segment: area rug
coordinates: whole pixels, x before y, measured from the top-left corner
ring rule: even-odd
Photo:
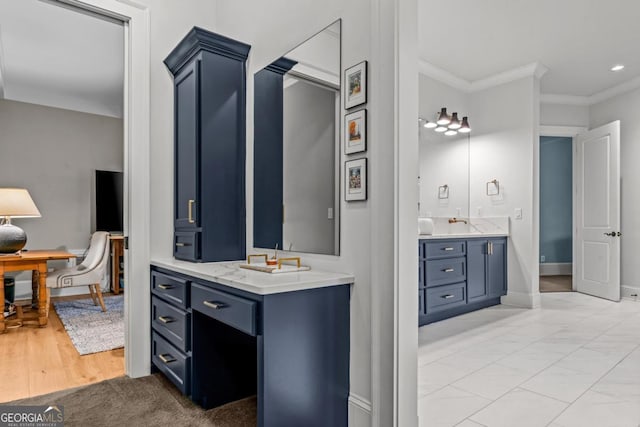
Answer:
[[[102,312],[101,307],[94,305],[91,299],[59,301],[54,302],[54,307],[64,326],[74,346],[81,355],[95,353],[124,347],[124,295],[115,296],[103,297],[107,312]]]
[[[257,423],[257,400],[255,396],[205,411],[184,396],[159,373],[150,376],[132,379],[127,377],[122,377],[82,387],[16,401],[8,403],[14,405],[52,405],[63,406],[65,426],[85,426],[98,427],[121,426],[145,426],[164,427],[187,426],[202,427],[206,426],[217,427],[255,427]]]

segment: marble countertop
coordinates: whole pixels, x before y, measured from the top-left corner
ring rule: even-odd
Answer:
[[[449,223],[447,218],[433,218],[433,230],[432,234],[418,234],[418,239],[422,240],[462,238],[509,237],[509,217],[486,217],[484,218],[463,218],[466,222]]]
[[[264,295],[320,288],[353,283],[355,279],[353,275],[345,273],[328,272],[315,270],[277,274],[273,274],[243,269],[238,266],[245,261],[205,263],[195,263],[171,259],[151,259],[151,265],[231,287],[237,289],[260,295]]]

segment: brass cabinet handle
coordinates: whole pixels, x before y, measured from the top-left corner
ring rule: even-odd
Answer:
[[[442,271],[448,273],[456,271],[452,268],[445,268],[447,269],[443,269]]]
[[[193,205],[195,204],[195,200],[193,199],[189,199],[188,202],[188,222],[191,223],[195,223],[195,221],[193,218]]]
[[[190,243],[176,242],[175,245],[177,247],[187,247],[192,245]]]
[[[157,286],[159,289],[166,290],[173,289],[174,287],[173,285],[165,284],[161,284]]]
[[[175,319],[169,316],[159,316],[158,319],[161,322],[165,324],[175,322]]]
[[[221,303],[223,302],[209,301],[203,301],[203,303],[204,305],[213,309],[221,309],[227,307],[227,304]]]
[[[445,299],[449,299],[454,297],[454,295],[448,294],[446,295],[441,296],[441,298]]]
[[[493,243],[489,241],[488,243],[487,241],[487,254],[489,255],[493,255]]]
[[[447,251],[452,251],[455,249],[452,247],[444,247],[446,248],[442,248],[442,250]]]
[[[169,354],[160,354],[158,356],[161,361],[166,364],[176,361],[176,359]]]

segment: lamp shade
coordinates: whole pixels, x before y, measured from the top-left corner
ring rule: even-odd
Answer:
[[[27,190],[19,188],[0,188],[0,217],[20,218],[41,217],[40,213]]]

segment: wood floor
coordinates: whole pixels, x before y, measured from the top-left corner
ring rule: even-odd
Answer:
[[[0,334],[0,403],[23,398],[36,396],[56,391],[102,381],[124,375],[124,348],[82,356],[78,354],[52,305],[49,312],[49,325],[43,328],[28,326],[9,330],[6,334]],[[78,299],[89,298],[89,295],[60,298],[58,299]]]
[[[572,292],[572,275],[555,275],[553,276],[540,276],[539,285],[540,283],[540,292]]]

